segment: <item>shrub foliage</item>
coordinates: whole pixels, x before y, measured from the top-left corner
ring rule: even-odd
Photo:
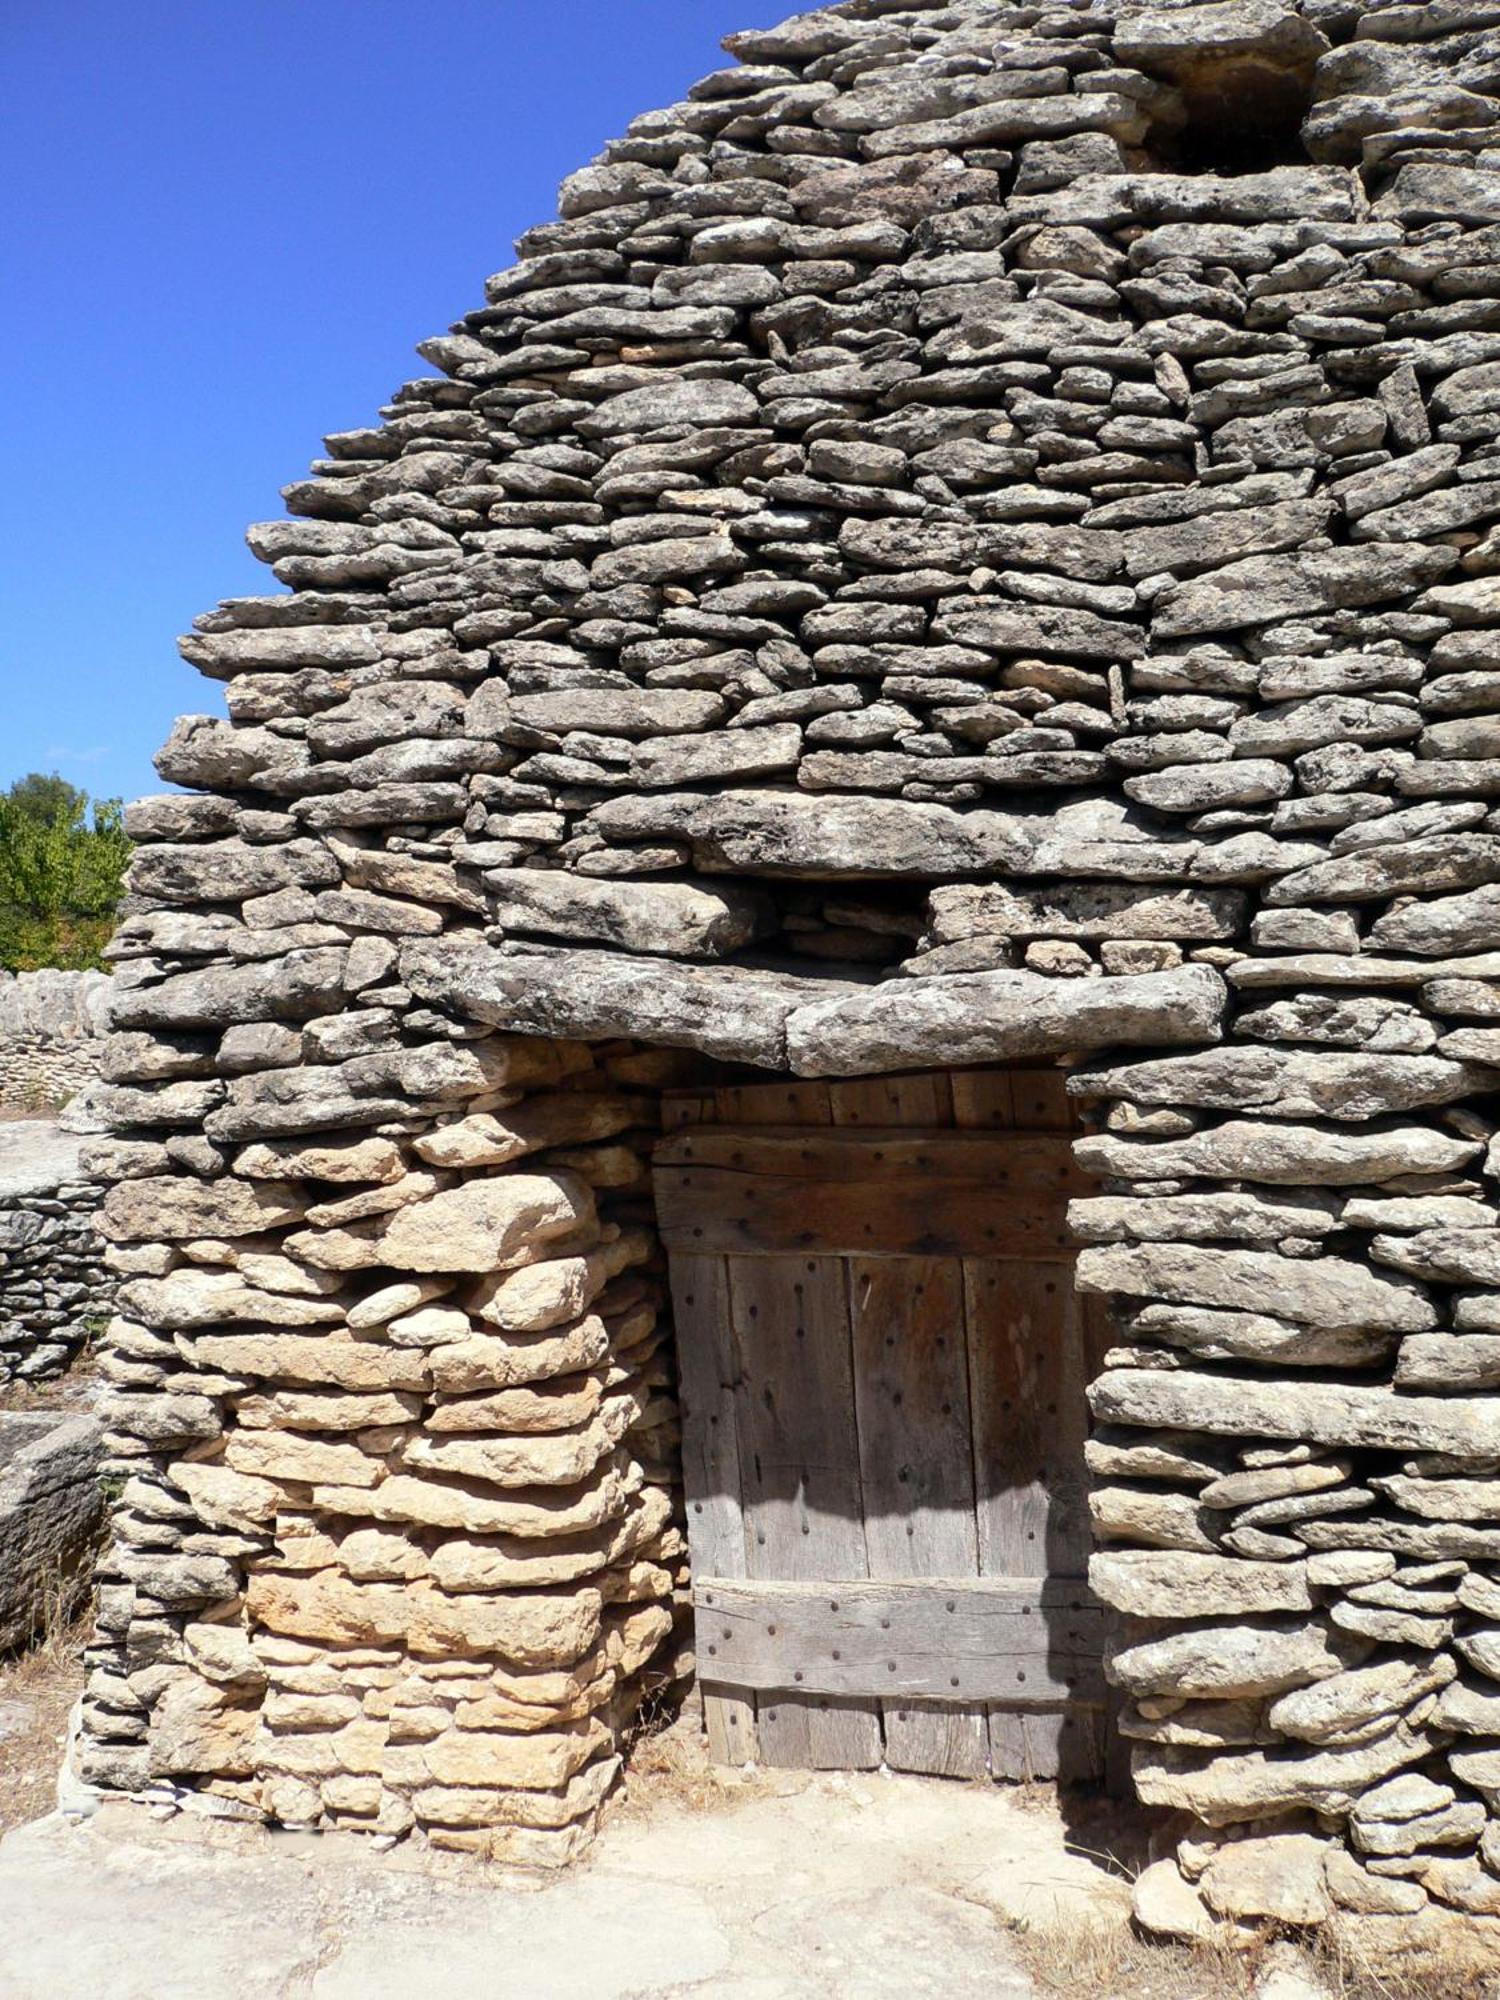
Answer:
[[[119,800],[94,800],[55,774],[32,773],[16,781],[0,799],[0,966],[19,972],[45,966],[78,969],[98,966],[112,929],[130,848]]]

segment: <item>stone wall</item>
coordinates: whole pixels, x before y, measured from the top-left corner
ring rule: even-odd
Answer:
[[[356,1824],[530,1860],[571,1855],[585,1838],[682,1580],[670,1503],[672,1415],[642,1161],[655,1090],[685,1060],[827,1076],[1056,1054],[1100,1116],[1080,1155],[1106,1185],[1076,1207],[1081,1285],[1116,1301],[1122,1337],[1093,1393],[1097,1591],[1122,1617],[1113,1663],[1138,1792],[1193,1829],[1142,1886],[1142,1913],[1162,1928],[1347,1917],[1412,1939],[1500,1911],[1500,1379],[1494,1116],[1500,1073],[1500,737],[1495,722],[1500,500],[1500,92],[1494,7],[1260,0],[1156,8],[857,1],[729,42],[739,58],[565,183],[559,208],[370,428],[343,434],[250,542],[285,591],[222,604],[183,643],[230,710],[178,724],[158,768],[196,793],[141,802],[110,1055],[116,1460],[128,1472],[88,1700],[97,1779],[186,1778],[296,1824]]]
[[[27,1120],[0,1124],[0,1386],[14,1379],[38,1381],[64,1373],[90,1335],[101,1331],[111,1308],[113,1281],[105,1267],[97,1223],[103,1188],[87,1169],[85,1141],[47,1122]]]
[[[98,1425],[90,1415],[51,1411],[0,1412],[0,1542],[6,1557],[0,1573],[0,1653],[12,1654],[79,1612],[87,1598],[103,1512],[99,1473],[100,1442]]]
[[[58,1108],[97,1078],[102,1039],[108,1032],[109,977],[103,973],[44,970],[18,974],[0,971],[0,1114]]]

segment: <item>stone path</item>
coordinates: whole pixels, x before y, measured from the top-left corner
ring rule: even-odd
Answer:
[[[666,1797],[614,1816],[589,1863],[559,1877],[528,1877],[450,1860],[418,1867],[400,1849],[381,1857],[351,1840],[285,1836],[183,1819],[155,1824],[142,1809],[115,1803],[84,1824],[53,1816],[20,1829],[0,1844],[0,1992],[6,2000],[54,2000],[63,1993],[103,2000],[488,2000],[887,2000],[1026,2000],[1033,1990],[1018,1965],[1006,1925],[1118,1919],[1124,1886],[1101,1867],[1065,1851],[1062,1822],[995,1793],[912,1778],[792,1780],[785,1789],[700,1811]]]

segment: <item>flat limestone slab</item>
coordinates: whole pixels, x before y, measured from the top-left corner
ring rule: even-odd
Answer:
[[[889,980],[873,986],[735,966],[686,966],[614,952],[564,951],[506,955],[474,939],[414,942],[402,954],[402,976],[415,993],[509,1030],[588,1040],[623,1036],[809,1077],[860,1075],[993,1062],[1118,1046],[1176,1046],[1216,1040],[1226,1001],[1225,982],[1211,967],[1191,966],[1137,976],[1066,979],[1017,970]]]
[[[138,1808],[113,1803],[84,1824],[54,1816],[18,1830],[0,1846],[0,1991],[7,2000],[55,2000],[60,1993],[115,2000],[403,2000],[439,1989],[446,2000],[1003,2000],[1032,2000],[1006,1933],[1014,1922],[1124,1922],[1122,1882],[1068,1847],[1061,1818],[1016,1808],[1002,1792],[914,1778],[783,1775],[740,1796],[726,1786],[706,1811],[661,1795],[613,1814],[590,1861],[553,1877],[507,1872],[455,1857],[380,1856],[356,1839],[280,1835],[182,1817],[160,1826]]]
[[[79,1164],[81,1151],[87,1141],[82,1136],[65,1131],[53,1121],[39,1120],[0,1120],[0,1202],[12,1201],[27,1195],[46,1194],[60,1186],[84,1180]]]
[[[849,996],[814,1002],[794,1013],[788,1023],[788,1068],[802,1076],[852,1076],[924,1067],[966,1066],[1121,1045],[1168,1045],[1215,1040],[1226,1002],[1223,981],[1210,967],[1193,966],[1139,976],[1067,980],[1023,971],[998,971],[889,982]]]
[[[607,951],[552,951],[515,955],[498,952],[478,940],[455,938],[410,946],[402,955],[403,977],[420,998],[435,1000],[511,1031],[585,1040],[627,1037],[775,1069],[783,1065],[787,1019],[815,982],[740,967],[692,966]],[[834,981],[834,991],[851,990]]]
[[[1408,1395],[1384,1386],[1349,1386],[1149,1370],[1113,1369],[1101,1374],[1089,1388],[1090,1404],[1098,1421],[1154,1428],[1204,1430],[1225,1435],[1294,1438],[1339,1447],[1414,1452],[1438,1452],[1461,1458],[1486,1459],[1500,1455],[1500,1402],[1488,1394],[1472,1398]]]
[[[26,1644],[43,1626],[52,1596],[64,1587],[73,1602],[85,1587],[103,1504],[100,1486],[101,1429],[93,1415],[42,1412],[0,1414],[0,1652]]]

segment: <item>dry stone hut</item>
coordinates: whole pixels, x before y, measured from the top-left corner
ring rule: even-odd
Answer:
[[[1179,1810],[1180,1845],[1142,1884],[1142,1910],[1165,1927],[1348,1914],[1406,1935],[1500,1928],[1500,1292],[1492,1115],[1500,1074],[1500,115],[1500,3],[1129,5],[855,0],[728,43],[737,59],[587,166],[373,427],[343,435],[251,540],[283,590],[221,605],[183,643],[229,709],[176,727],[159,769],[192,792],[142,801],[111,1048],[114,1453],[125,1473],[89,1686],[86,1773],[116,1788],[167,1777],[294,1825],[350,1825],[535,1862],[580,1852],[640,1705],[677,1673],[687,1608],[717,1756],[998,1776],[1097,1773],[1116,1739],[1142,1801]]]

